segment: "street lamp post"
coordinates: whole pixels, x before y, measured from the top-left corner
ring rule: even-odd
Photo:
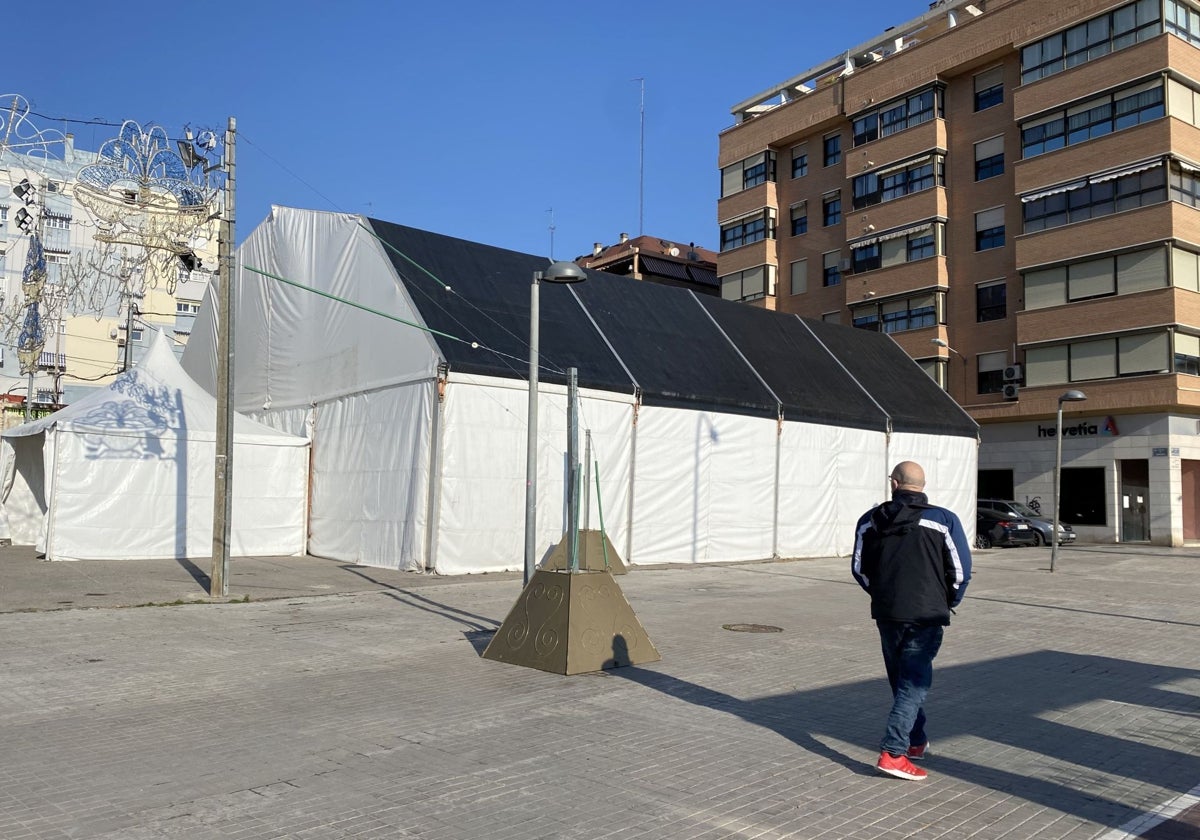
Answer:
[[[1051,554],[1050,571],[1054,573],[1059,542],[1060,496],[1062,461],[1062,452],[1063,402],[1068,401],[1081,401],[1086,400],[1086,395],[1081,391],[1072,389],[1058,397],[1057,406],[1056,447],[1056,456],[1054,478],[1053,507],[1054,511],[1051,538]]]
[[[539,332],[539,284],[543,281],[562,284],[581,282],[587,278],[584,270],[574,263],[565,261],[553,262],[545,271],[535,271],[532,276],[530,306],[530,330],[529,385],[527,423],[527,481],[525,511],[525,544],[523,585],[527,585],[534,575],[536,563],[537,447]]]

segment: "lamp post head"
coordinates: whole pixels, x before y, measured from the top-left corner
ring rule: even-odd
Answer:
[[[586,280],[587,276],[585,271],[575,263],[567,261],[556,261],[541,273],[541,280],[545,282],[564,284],[578,283]]]
[[[943,339],[935,337],[930,339],[930,343],[937,346],[945,348],[949,348],[948,342]]]
[[[1082,392],[1078,390],[1073,389],[1064,393],[1058,397],[1058,402],[1061,408],[1061,404],[1066,401],[1083,401],[1087,399],[1086,395]]]

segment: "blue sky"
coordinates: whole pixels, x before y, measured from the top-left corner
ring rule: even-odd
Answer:
[[[9,61],[3,93],[19,93],[31,101],[39,127],[71,131],[82,148],[95,149],[117,129],[57,121],[48,117],[157,123],[177,137],[182,126],[223,129],[229,115],[238,118],[237,233],[240,241],[267,215],[271,204],[353,212],[523,252],[551,255],[568,260],[639,229],[640,78],[645,78],[644,233],[716,249],[717,133],[732,124],[731,106],[928,10],[928,2],[860,0],[850,16],[843,4],[803,3],[749,6],[708,0],[452,2],[328,2],[148,3],[137,0],[115,6],[99,3],[22,3],[5,13]]]

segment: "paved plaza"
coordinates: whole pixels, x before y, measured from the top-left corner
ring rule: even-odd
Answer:
[[[928,706],[932,749],[926,782],[895,781],[872,770],[890,698],[866,601],[841,558],[641,570],[616,579],[663,658],[649,665],[567,677],[481,659],[480,651],[521,593],[518,574],[447,578],[358,567],[312,558],[234,559],[228,598],[208,599],[200,566],[158,561],[38,562],[27,548],[0,548],[0,838],[88,838],[92,840],[421,838],[425,840],[832,838],[837,840],[987,838],[1187,840],[1200,837],[1200,550],[1078,545],[1061,551],[1052,575],[1047,548],[977,552],[975,580],[946,637]],[[771,625],[782,632],[730,632],[730,624]]]

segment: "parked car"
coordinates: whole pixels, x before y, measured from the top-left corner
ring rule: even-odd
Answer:
[[[1038,534],[1030,521],[1023,517],[1004,514],[988,508],[979,508],[977,512],[976,533],[976,548],[1036,546],[1040,544]]]
[[[1051,533],[1054,524],[1052,519],[1037,512],[1025,504],[1014,500],[980,499],[977,507],[993,510],[1003,514],[1022,517],[1030,521],[1038,537],[1037,545],[1050,545]],[[1072,543],[1077,539],[1077,534],[1071,526],[1059,521],[1059,545]]]

